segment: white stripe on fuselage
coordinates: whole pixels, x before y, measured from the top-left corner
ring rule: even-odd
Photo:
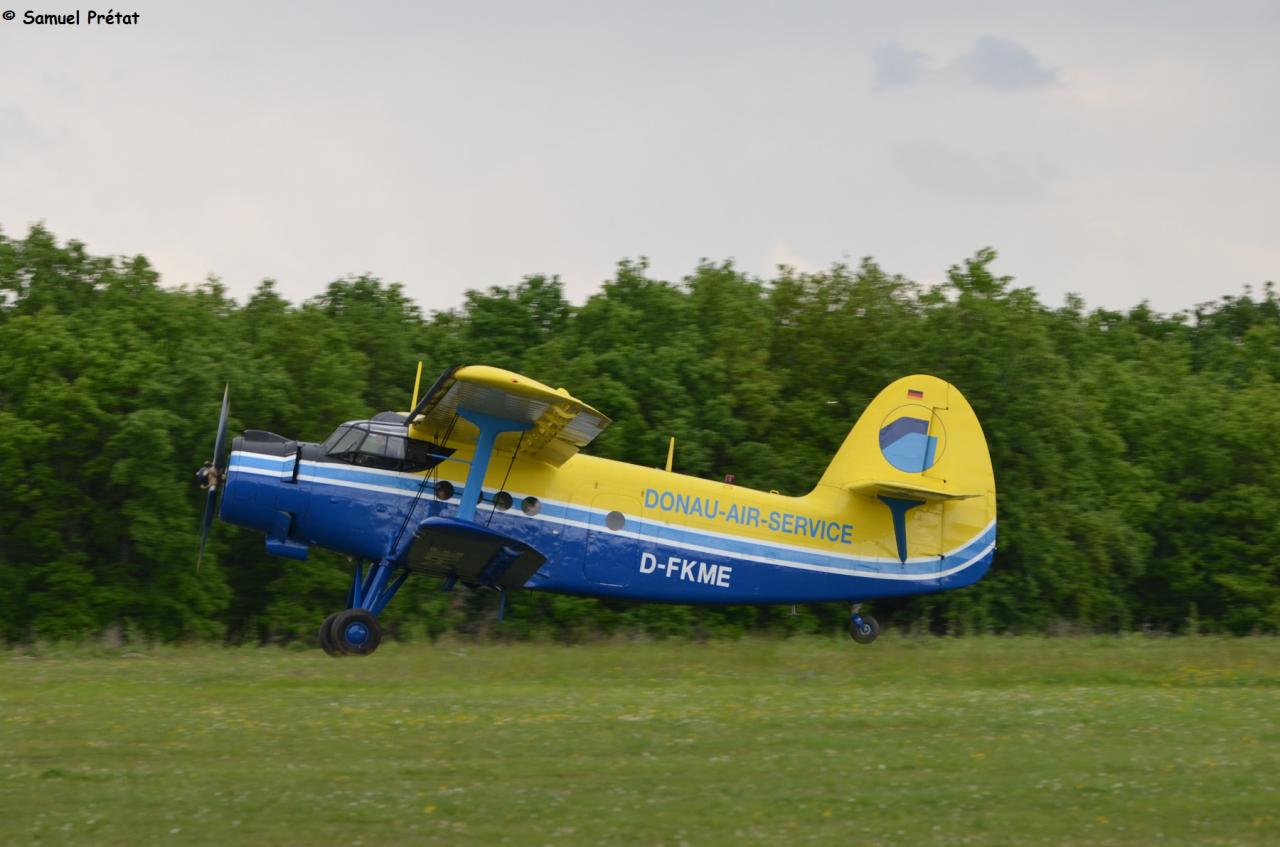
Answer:
[[[944,578],[968,568],[989,554],[995,547],[994,541],[964,562],[947,570],[914,574],[864,570],[799,562],[672,539],[664,539],[624,529],[610,532],[611,536],[627,537],[643,543],[660,544],[720,557],[816,572],[899,581],[923,581]],[[861,557],[745,536],[739,536],[707,530],[678,527],[683,532],[845,560],[855,565],[881,564],[893,566],[927,563],[955,555],[992,530],[997,521],[993,521],[964,543],[941,555],[909,559],[903,562],[896,558]],[[415,480],[415,490],[300,473],[298,479],[302,481],[413,498],[420,495],[422,485],[429,478],[424,475],[307,461],[302,466],[325,466],[362,474],[371,473],[389,477]],[[553,515],[543,511],[536,515],[518,514],[532,520],[599,532],[599,526],[565,517]],[[233,470],[280,479],[290,477],[287,472],[246,467],[240,464]],[[593,514],[605,513],[585,506],[540,498],[544,506],[578,509]],[[292,462],[294,458],[237,451],[232,458],[239,455],[284,463]],[[509,492],[516,501],[524,498],[524,493]],[[513,511],[507,516],[518,517]]]

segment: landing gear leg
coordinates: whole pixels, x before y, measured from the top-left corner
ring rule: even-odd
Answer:
[[[852,639],[859,644],[868,644],[874,641],[879,635],[880,627],[876,619],[869,615],[860,615],[861,603],[853,603],[851,609],[849,633]]]
[[[393,567],[384,561],[371,568],[367,576],[358,562],[355,567],[348,599],[348,609],[327,616],[319,631],[320,646],[330,657],[350,655],[363,656],[373,653],[380,644],[382,634],[377,616],[396,593],[408,576],[407,570],[392,580]]]

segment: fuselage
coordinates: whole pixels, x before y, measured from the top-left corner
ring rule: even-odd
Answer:
[[[914,535],[906,561],[894,553],[889,511],[844,489],[820,486],[806,496],[793,497],[580,454],[557,466],[494,452],[474,521],[532,546],[547,560],[524,586],[531,590],[671,603],[756,604],[862,600],[959,588],[980,579],[990,566],[995,548],[995,521],[970,525],[954,522]],[[265,532],[270,552],[302,558],[311,545],[331,549],[358,559],[378,562],[424,518],[457,515],[470,457],[464,448],[429,471],[403,472],[328,460],[317,447],[274,437],[277,441],[237,437],[231,455],[221,510],[222,519]]]

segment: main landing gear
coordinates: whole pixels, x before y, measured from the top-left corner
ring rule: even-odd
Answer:
[[[366,576],[360,563],[356,564],[348,597],[348,609],[327,616],[319,630],[319,642],[325,653],[332,657],[349,656],[366,656],[372,654],[381,643],[382,633],[377,616],[396,593],[408,576],[408,570],[391,579],[392,567],[385,561],[372,567]]]
[[[859,644],[869,644],[877,638],[880,632],[880,627],[877,620],[869,615],[860,615],[861,603],[853,603],[851,609],[849,633],[852,639]]]
[[[373,653],[381,642],[381,629],[376,617],[371,613],[362,609],[349,609],[329,615],[322,624],[319,631],[319,638],[322,649],[331,657],[350,655],[364,656]]]

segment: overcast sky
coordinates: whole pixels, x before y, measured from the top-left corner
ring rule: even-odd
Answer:
[[[241,298],[268,276],[293,300],[312,296],[334,278],[361,272],[400,282],[427,309],[457,306],[465,289],[514,282],[529,273],[559,274],[577,302],[595,290],[621,257],[648,256],[654,276],[678,280],[706,256],[767,276],[779,262],[810,270],[871,255],[887,269],[927,283],[987,244],[1002,254],[997,267],[1057,306],[1067,291],[1081,292],[1091,306],[1126,307],[1145,299],[1168,312],[1280,276],[1280,2],[1262,2],[568,3],[141,3],[136,27],[25,27],[20,3],[15,21],[0,22],[0,230],[19,238],[36,221],[100,254],[145,254],[172,286],[218,275]]]

